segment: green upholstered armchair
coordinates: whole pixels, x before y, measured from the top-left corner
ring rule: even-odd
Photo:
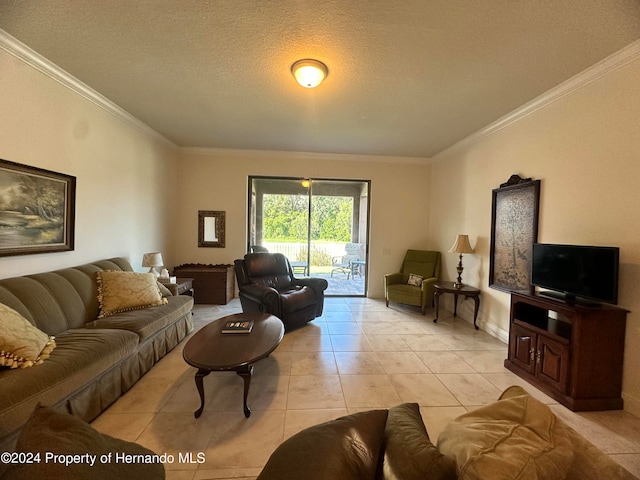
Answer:
[[[388,307],[390,301],[417,306],[421,307],[421,312],[424,316],[427,305],[432,305],[434,294],[434,283],[439,280],[441,267],[440,252],[434,251],[408,250],[406,254],[401,268],[401,272],[384,275],[386,306]],[[413,285],[409,284],[409,278],[411,274],[421,276],[422,280]]]

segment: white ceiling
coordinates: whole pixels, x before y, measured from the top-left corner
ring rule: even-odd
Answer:
[[[0,28],[94,89],[179,146],[430,157],[640,38],[640,0],[261,0],[0,0]],[[327,64],[330,74],[320,87],[308,90],[297,85],[290,71],[291,64],[302,58],[315,58]]]

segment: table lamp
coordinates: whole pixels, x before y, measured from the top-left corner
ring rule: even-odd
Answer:
[[[461,275],[463,271],[462,258],[462,254],[474,253],[473,249],[470,245],[468,235],[459,234],[456,239],[453,245],[449,251],[451,253],[459,253],[459,263],[457,267],[458,276],[457,281],[453,284],[457,288],[461,288],[465,285],[462,282]]]
[[[161,253],[157,252],[147,253],[143,254],[142,267],[150,267],[149,273],[152,273],[155,277],[159,277],[159,273],[155,270],[155,267],[163,267],[163,261]]]

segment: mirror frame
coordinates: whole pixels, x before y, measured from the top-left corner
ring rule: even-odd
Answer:
[[[198,247],[217,248],[225,248],[225,211],[208,211],[198,210]],[[217,241],[207,241],[205,238],[205,218],[216,217],[216,233]]]

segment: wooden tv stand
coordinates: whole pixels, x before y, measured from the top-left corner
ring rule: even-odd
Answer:
[[[543,296],[512,293],[511,298],[509,345],[508,356],[504,363],[505,367],[541,390],[560,403],[573,411],[602,410],[615,410],[624,408],[621,393],[626,321],[627,310],[605,305],[590,307],[568,304],[563,301]]]

